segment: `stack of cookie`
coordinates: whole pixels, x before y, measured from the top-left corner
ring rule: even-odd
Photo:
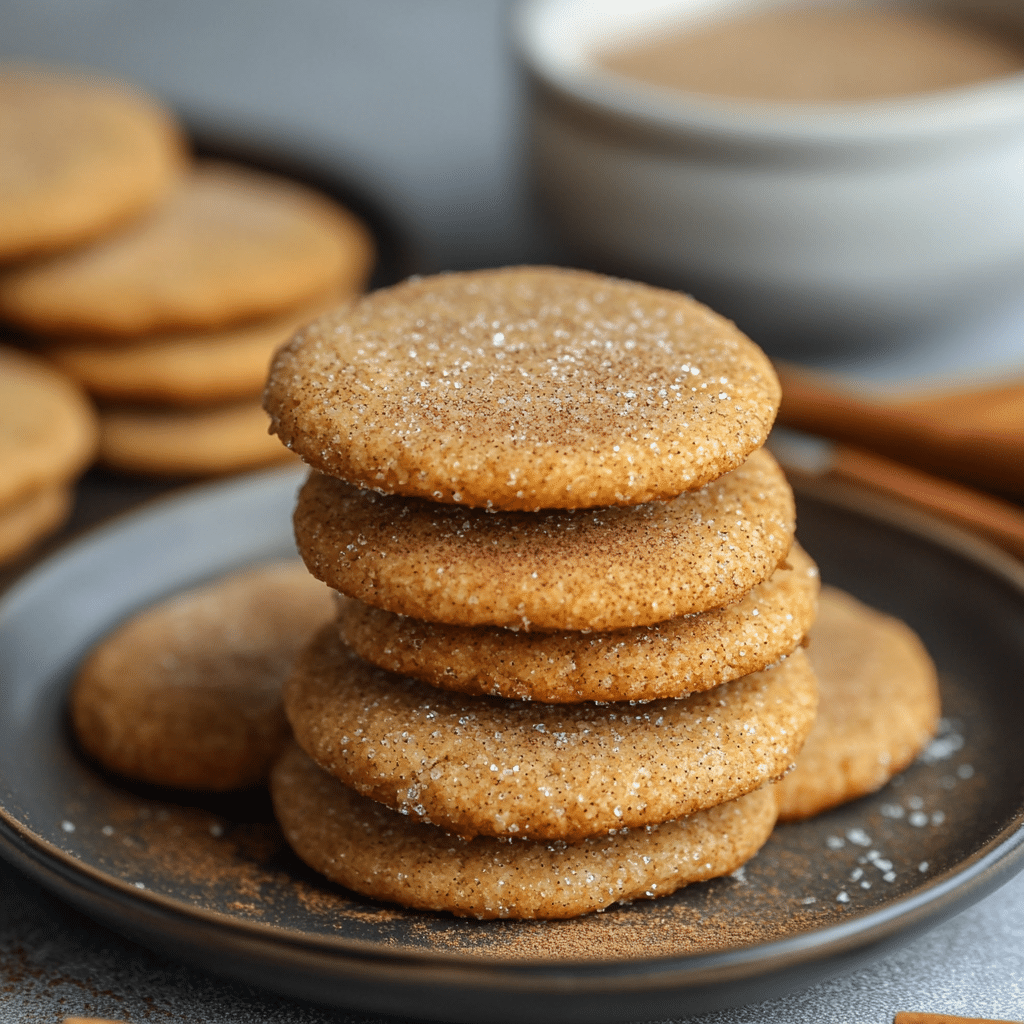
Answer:
[[[774,826],[778,807],[770,782],[788,771],[815,717],[817,683],[799,644],[815,615],[816,568],[793,543],[793,496],[779,468],[761,448],[776,413],[779,387],[766,357],[731,324],[685,296],[590,274],[539,267],[419,279],[369,296],[306,327],[274,360],[265,400],[276,434],[315,469],[300,495],[295,521],[298,546],[310,571],[340,592],[339,618],[306,649],[285,689],[285,706],[299,744],[276,765],[271,786],[285,835],[308,864],[352,889],[407,905],[482,917],[566,917],[732,871],[756,852]]]
[[[325,197],[295,183],[233,165],[211,162],[187,163],[181,134],[165,112],[119,85],[17,68],[0,74],[0,132],[6,157],[13,151],[29,173],[43,154],[61,167],[50,176],[51,206],[91,202],[93,193],[121,193],[126,178],[158,177],[146,161],[100,161],[93,152],[105,146],[117,155],[144,137],[152,150],[162,141],[163,175],[148,191],[148,202],[113,211],[88,232],[64,232],[61,253],[41,258],[42,248],[21,241],[8,247],[12,258],[34,257],[0,274],[0,317],[34,337],[43,351],[101,401],[100,460],[117,469],[161,475],[189,475],[232,471],[280,459],[283,450],[268,437],[259,399],[272,353],[300,324],[363,290],[371,268],[374,248],[366,229],[357,219]],[[68,129],[78,106],[99,111],[94,119]],[[135,97],[135,107],[123,100],[116,119],[105,108],[123,96]],[[52,124],[45,114],[51,107],[65,113]]]

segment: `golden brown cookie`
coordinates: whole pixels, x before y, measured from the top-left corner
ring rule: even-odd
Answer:
[[[22,498],[11,505],[0,507],[0,563],[13,558],[28,548],[38,540],[55,531],[70,515],[73,503],[73,492],[70,486],[49,486]]]
[[[120,346],[75,343],[47,346],[46,356],[100,399],[114,402],[166,404],[175,406],[220,403],[261,395],[273,354],[298,327],[321,314],[325,308],[336,305],[343,297],[334,294],[276,317],[215,332],[162,335],[133,339],[130,345]]]
[[[204,790],[231,790],[262,780],[290,732],[281,707],[280,686],[300,649],[331,614],[330,592],[307,574],[298,561],[290,560],[235,573],[215,583],[170,598],[133,617],[101,641],[84,662],[70,698],[74,730],[83,749],[108,769],[130,778],[161,785]]]
[[[97,446],[97,421],[93,407],[79,386],[60,372],[38,359],[13,348],[0,345],[0,507],[7,507],[37,492],[71,480],[91,462]]]
[[[29,65],[0,65],[0,261],[17,259],[89,241],[140,215],[164,199],[178,183],[184,171],[186,145],[172,115],[129,84]]]
[[[156,476],[200,476],[236,472],[281,462],[293,457],[267,433],[267,419],[257,399],[230,405],[178,410],[106,409],[101,411],[99,459],[105,466],[125,472]]]
[[[0,315],[32,331],[62,338],[82,335],[120,339],[167,332],[220,329],[245,320],[274,316],[336,288],[348,294],[362,289],[372,262],[372,242],[364,226],[352,215],[323,196],[294,182],[225,163],[200,163],[164,205],[122,233],[88,247],[0,275]]]
[[[795,524],[792,492],[775,460],[764,449],[754,452],[742,466],[696,492],[685,492],[673,501],[597,509],[498,513],[364,491],[315,472],[301,490],[294,518],[297,545],[311,572],[335,589],[376,607],[430,621],[471,626],[488,625],[546,630],[614,630],[650,624],[732,603],[773,573],[790,548]]]
[[[589,701],[637,701],[686,696],[760,669],[795,650],[814,620],[819,582],[817,566],[795,542],[788,556],[788,564],[736,602],[725,607],[648,626],[614,632],[572,631],[545,633],[514,631],[497,627],[464,627],[435,624],[377,609],[338,594],[338,624],[341,639],[362,658],[389,671],[410,676],[445,690],[557,703]]]
[[[779,783],[780,819],[792,820],[805,818],[876,790],[911,763],[936,733],[940,712],[940,700],[934,664],[916,634],[903,622],[866,606],[841,590],[824,586],[821,595],[819,615],[810,633],[809,655],[820,682],[821,695],[818,718],[797,761],[797,767]]]
[[[467,837],[479,834],[567,840],[673,819],[735,798],[781,775],[790,767],[813,721],[818,689],[808,661],[800,649],[772,668],[680,700],[661,700],[642,705],[541,704],[451,693],[368,666],[342,644],[333,625],[322,631],[300,658],[284,689],[285,708],[299,744],[321,765],[358,792],[415,818]]]
[[[767,437],[779,400],[778,381],[765,355],[729,322],[682,294],[580,271],[523,267],[422,278],[371,294],[343,312],[328,315],[299,334],[275,359],[265,399],[277,435],[316,469],[363,487],[440,502],[501,509],[573,508],[640,503],[698,488],[742,463]]]
[[[404,816],[358,794],[323,771],[297,747],[291,746],[272,770],[271,787],[276,813],[289,843],[309,865],[332,880],[368,896],[416,908],[482,918],[567,918],[606,907],[615,902],[666,895],[685,885],[729,873],[750,859],[768,838],[776,818],[776,799],[769,785],[725,804],[670,822],[582,840],[578,843],[503,841],[483,835],[468,841]]]

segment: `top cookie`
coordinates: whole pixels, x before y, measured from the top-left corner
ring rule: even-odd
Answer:
[[[734,325],[682,294],[579,271],[525,267],[418,278],[376,293],[307,327],[275,357],[264,402],[280,439],[321,472],[377,491],[507,511],[637,504],[698,488],[742,463],[767,438],[781,393],[769,360]]]
[[[89,247],[9,273],[0,278],[0,316],[41,334],[123,338],[168,331],[220,328],[244,320],[275,315],[335,288],[348,293],[361,287],[372,259],[372,244],[365,228],[357,219],[325,197],[293,182],[224,163],[199,163],[167,203],[127,231]]]
[[[0,260],[16,259],[85,242],[144,212],[170,192],[183,173],[185,148],[182,136],[171,116],[157,104],[125,84],[14,64],[0,69]]]

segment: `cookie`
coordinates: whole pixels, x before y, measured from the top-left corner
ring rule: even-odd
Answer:
[[[215,332],[158,335],[132,340],[129,345],[117,346],[84,343],[46,346],[46,357],[98,398],[113,402],[185,406],[228,402],[262,394],[272,356],[297,328],[338,303],[343,297],[333,294],[276,317]]]
[[[267,419],[257,399],[230,405],[177,410],[131,409],[105,409],[101,411],[99,459],[105,466],[125,472],[156,476],[200,476],[236,472],[276,463],[293,457],[267,433]]]
[[[315,472],[301,490],[294,518],[297,545],[311,572],[337,590],[370,605],[428,621],[471,626],[487,625],[548,630],[612,630],[647,625],[734,602],[773,573],[790,549],[796,520],[792,493],[777,462],[761,448],[737,469],[694,492],[685,492],[673,501],[603,509],[500,512],[433,503],[363,490]]]
[[[69,486],[51,486],[21,498],[12,505],[0,507],[0,563],[10,560],[27,549],[38,540],[55,531],[70,515],[73,503],[73,491]]]
[[[119,339],[169,332],[221,329],[238,322],[274,316],[334,289],[349,293],[362,289],[372,264],[372,242],[361,222],[325,197],[291,181],[225,163],[199,163],[171,198],[144,220],[116,236],[72,252],[0,275],[0,315],[33,332],[63,338],[83,335]]]
[[[819,615],[810,632],[809,656],[820,681],[821,694],[818,718],[796,762],[797,767],[779,783],[780,819],[799,820],[875,791],[910,764],[935,734],[940,714],[940,700],[934,664],[916,634],[903,622],[866,606],[841,590],[824,586],[821,595]]]
[[[10,64],[0,67],[0,262],[18,259],[87,242],[146,212],[171,192],[184,174],[185,148],[183,137],[170,113],[128,84],[27,65]]]
[[[661,700],[642,705],[543,704],[455,694],[369,666],[344,647],[333,624],[321,632],[300,658],[284,689],[285,709],[299,743],[315,761],[360,793],[418,819],[466,837],[482,834],[572,841],[614,829],[661,822],[730,800],[782,775],[790,767],[812,722],[817,698],[816,682],[804,653],[799,650],[774,667],[681,700]]]
[[[786,565],[735,603],[725,607],[648,626],[614,632],[572,631],[537,633],[490,627],[447,626],[389,613],[338,594],[338,626],[341,639],[363,659],[397,674],[407,675],[446,690],[556,703],[591,701],[639,701],[686,696],[760,669],[795,650],[814,619],[819,582],[817,566],[795,542]]]
[[[483,835],[468,841],[408,818],[358,794],[321,770],[299,748],[292,746],[272,769],[271,788],[276,814],[288,841],[306,863],[332,880],[370,897],[417,908],[480,918],[567,918],[603,908],[616,902],[665,895],[687,884],[726,874],[748,861],[766,841],[776,820],[776,801],[770,785],[716,807],[671,822],[594,837],[570,845],[560,842],[508,842]]]
[[[685,295],[584,272],[550,268],[519,267],[416,279],[369,295],[345,311],[326,316],[301,332],[274,360],[265,400],[275,433],[317,470],[366,488],[439,502],[509,510],[638,504],[698,488],[739,465],[767,438],[779,401],[778,381],[765,355],[732,324]]]
[[[0,345],[0,508],[6,508],[40,491],[71,480],[90,463],[96,450],[98,429],[94,409],[78,385],[40,360],[13,348]]]
[[[281,707],[280,686],[299,650],[331,613],[330,593],[310,577],[294,559],[233,574],[215,583],[170,598],[133,617],[100,642],[82,665],[71,696],[72,721],[79,743],[90,756],[115,773],[153,784],[192,789],[225,791],[250,785],[262,780],[290,732]]]

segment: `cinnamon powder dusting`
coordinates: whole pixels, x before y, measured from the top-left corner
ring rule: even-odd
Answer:
[[[778,827],[761,852],[732,876],[692,885],[668,897],[638,901],[567,921],[470,921],[445,914],[405,910],[355,895],[310,871],[288,848],[261,793],[220,805],[192,806],[121,788],[99,778],[66,807],[67,823],[75,827],[60,844],[91,866],[138,889],[139,899],[155,894],[171,898],[187,913],[194,909],[222,914],[236,922],[284,929],[308,943],[342,949],[360,947],[390,952],[511,962],[631,961],[693,955],[773,942],[847,921],[910,893],[956,865],[956,835],[973,827],[987,793],[985,772],[978,767],[985,736],[968,735],[964,719],[944,719],[937,739],[911,768],[879,793],[809,821]]]

